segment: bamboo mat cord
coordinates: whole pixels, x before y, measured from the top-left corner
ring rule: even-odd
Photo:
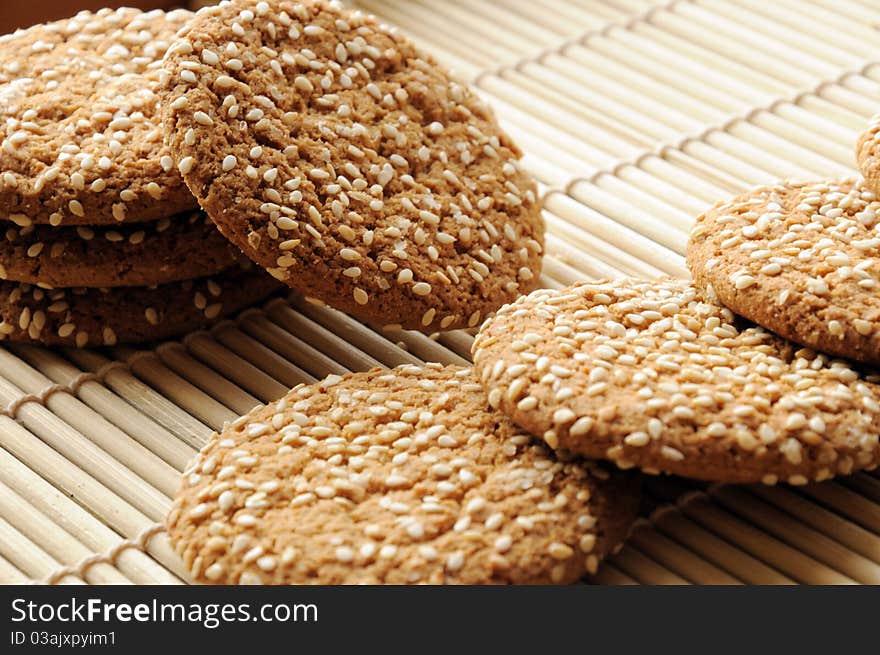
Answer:
[[[98,566],[108,565],[115,566],[116,561],[123,551],[130,549],[136,549],[140,551],[145,551],[150,540],[155,536],[165,530],[162,524],[157,523],[146,527],[133,539],[121,541],[105,554],[94,554],[84,558],[74,565],[58,569],[45,578],[44,583],[50,585],[69,575],[85,578],[92,569]]]
[[[48,518],[27,501],[4,484],[0,483],[0,511],[9,518],[10,524],[35,543],[39,544],[45,551],[59,562],[65,564],[70,564],[80,559],[92,557],[88,548],[67,532],[51,524]],[[46,578],[46,584],[52,584],[69,575],[81,578],[91,584],[131,584],[132,581],[115,568],[112,562],[101,562],[99,566],[88,569],[63,568],[55,571]]]
[[[6,557],[24,573],[32,579],[37,579],[48,575],[58,567],[59,563],[39,546],[18,531],[2,517],[0,517],[0,533],[4,534],[4,538],[0,543],[0,554]],[[81,585],[86,583],[80,577],[69,574],[65,574],[56,580],[56,584],[74,584]]]
[[[85,506],[71,499],[75,494],[62,492],[27,466],[4,451],[0,449],[0,480],[21,497],[27,498],[34,508],[52,521],[58,529],[66,531],[95,553],[112,548],[121,538],[118,531],[123,532],[130,527],[113,521],[118,507],[112,504],[100,505],[89,504],[89,496],[76,496]],[[142,553],[129,550],[121,555],[117,563],[122,571],[131,579],[139,583],[171,581],[175,578],[162,566]]]
[[[235,411],[204,392],[198,387],[166,366],[156,353],[125,348],[116,350],[113,354],[128,365],[128,369],[117,369],[113,372],[121,379],[123,390],[129,392],[129,397],[136,397],[145,389],[152,387],[160,394],[169,399],[177,412],[183,411],[195,417],[214,430],[219,430],[224,423],[235,419],[243,411]],[[76,353],[68,352],[69,356],[76,357]],[[258,403],[254,400],[247,409]],[[113,383],[112,377],[108,376],[108,380]],[[225,379],[217,377],[225,383]],[[243,405],[242,410],[247,411]]]
[[[128,403],[194,447],[198,449],[212,429],[205,423],[197,419],[198,413],[185,411],[185,407],[172,401],[169,397],[162,395],[159,387],[153,388],[136,378],[128,363],[118,360],[110,360],[95,351],[69,349],[63,353],[75,363],[87,370],[96,370],[105,385]]]

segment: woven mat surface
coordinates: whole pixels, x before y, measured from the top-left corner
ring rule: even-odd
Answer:
[[[692,219],[717,200],[777,178],[817,178],[853,174],[856,136],[880,104],[880,2],[865,0],[361,0],[353,3],[408,32],[491,101],[504,126],[526,152],[524,163],[541,184],[549,233],[543,284],[555,288],[584,278],[687,276],[682,253]],[[211,329],[148,349],[54,350],[22,345],[0,346],[0,583],[187,583],[160,525],[187,462],[214,430],[254,406],[281,396],[292,385],[336,373],[418,361],[467,362],[472,336],[457,331],[434,338],[361,324],[333,310],[293,300],[276,299]],[[623,550],[604,564],[590,582],[615,584],[880,583],[880,474],[862,473],[837,481],[800,487],[698,487],[676,478],[651,478],[647,485],[646,513]]]

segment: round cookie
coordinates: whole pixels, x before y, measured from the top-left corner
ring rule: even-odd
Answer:
[[[184,184],[163,141],[157,113],[157,87],[161,60],[175,32],[194,14],[185,10],[143,13],[134,9],[102,10],[95,13],[84,11],[71,18],[0,36],[0,219],[60,225],[87,224],[91,225],[154,220],[198,206]]]
[[[429,331],[478,325],[486,315],[536,285],[541,265],[543,226],[534,183],[518,164],[519,150],[501,130],[490,110],[467,88],[452,81],[446,72],[405,38],[363,14],[346,10],[336,3],[238,0],[199,11],[169,50],[160,98],[167,139],[187,184],[222,232],[249,256],[292,287],[367,321]]]
[[[719,482],[785,482],[801,484],[876,466],[880,460],[880,388],[875,377],[866,378],[841,361],[796,345],[755,326],[739,323],[731,311],[703,298],[691,282],[676,280],[646,281],[623,279],[610,282],[583,283],[557,291],[541,289],[503,308],[483,326],[473,345],[475,371],[488,392],[491,404],[555,448],[567,449],[585,456],[608,459],[624,469],[635,466],[652,473],[663,472]]]
[[[687,247],[687,263],[697,283],[733,311],[797,343],[825,352],[876,365],[880,363],[880,232],[880,200],[855,179],[833,181],[785,183],[759,188],[714,207],[697,220]]]
[[[0,279],[31,283],[45,288],[60,287],[98,287],[151,286],[212,275],[232,266],[242,258],[240,251],[222,236],[204,213],[195,211],[156,221],[115,227],[83,226],[56,227],[41,225],[19,227],[9,224],[0,242]]]
[[[602,557],[621,543],[638,511],[637,478],[603,470],[597,463],[558,458],[491,409],[471,370],[457,367],[409,366],[331,377],[312,385],[298,385],[280,400],[237,419],[211,439],[184,474],[184,483],[166,520],[171,541],[196,581],[221,584],[488,583],[569,583],[594,570]]]
[[[46,290],[24,283],[0,282],[0,340],[38,342],[46,345],[87,346],[110,346],[119,343],[133,343],[164,339],[204,327],[220,317],[233,313],[264,298],[283,286],[259,269],[235,268],[215,276],[172,283],[151,288],[133,287],[106,289],[62,289]]]
[[[864,185],[876,193],[880,192],[880,113],[870,119],[867,129],[860,135],[856,148],[856,155],[859,168],[864,178]]]

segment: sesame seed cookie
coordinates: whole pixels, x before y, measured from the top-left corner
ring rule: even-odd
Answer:
[[[175,32],[194,14],[185,10],[143,13],[135,9],[101,10],[96,13],[84,11],[69,19],[39,25],[0,37],[0,219],[59,225],[91,225],[154,220],[198,206],[186,188],[163,141],[157,114],[157,90],[160,62]]]
[[[240,0],[201,10],[169,50],[164,66],[166,78],[160,93],[166,136],[187,184],[222,232],[249,256],[291,287],[365,320],[428,331],[478,325],[488,313],[535,286],[540,272],[544,230],[534,183],[518,164],[519,150],[500,129],[490,110],[466,87],[453,82],[447,73],[405,38],[366,15],[324,1]]]
[[[856,148],[858,166],[864,178],[864,185],[875,192],[880,192],[880,113],[870,119],[867,129],[859,137]]]
[[[855,179],[814,182],[787,182],[759,188],[712,208],[697,220],[687,247],[687,263],[698,285],[733,311],[793,341],[821,351],[875,365],[880,364],[880,248],[880,200]]]
[[[21,228],[10,224],[0,242],[0,279],[31,283],[45,288],[62,287],[96,287],[151,286],[212,275],[230,267],[243,258],[239,250],[223,237],[204,213],[195,211],[152,222],[109,227],[28,225]]]
[[[635,466],[649,473],[661,472],[720,482],[805,483],[876,466],[880,460],[880,386],[840,361],[796,345],[739,319],[728,309],[704,299],[691,282],[676,280],[646,281],[623,279],[610,282],[582,283],[557,291],[539,290],[503,308],[485,324],[474,342],[474,367],[493,405],[555,448],[562,448],[590,457],[609,459],[624,469]]]
[[[164,339],[204,327],[220,317],[233,313],[266,297],[283,286],[261,270],[249,266],[245,268],[238,267],[212,277],[177,282],[150,288],[145,287],[60,289],[46,290],[26,283],[0,282],[0,339],[35,342],[47,345],[86,346],[110,346],[119,343],[133,343]]]
[[[407,365],[393,369],[329,377],[318,384],[297,386],[284,398],[235,420],[207,444],[184,474],[184,483],[167,518],[169,537],[196,581],[221,584],[486,583],[570,583],[596,568],[601,557],[621,543],[638,511],[637,478],[605,470],[595,463],[558,457],[487,406],[486,397],[469,368]]]

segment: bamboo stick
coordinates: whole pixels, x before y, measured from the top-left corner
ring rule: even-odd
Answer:
[[[183,469],[196,450],[194,440],[188,440],[188,431],[177,436],[111,392],[97,379],[82,381],[87,374],[63,360],[51,351],[45,349],[21,344],[11,350],[45,376],[40,382],[43,388],[52,383],[63,385],[86,405],[115,426],[125,432],[162,459],[179,470]]]
[[[73,565],[93,554],[89,549],[60,527],[53,525],[48,517],[40,512],[24,498],[17,494],[0,481],[0,514],[8,518],[10,525],[21,532],[21,534],[35,543],[39,543],[41,548],[61,565]],[[90,584],[130,584],[133,582],[108,563],[97,563],[83,572],[83,579]]]
[[[79,466],[154,520],[159,520],[165,513],[170,505],[169,497],[153,484],[143,479],[139,475],[41,406],[34,403],[28,403],[20,406],[17,417],[23,426],[28,429],[28,433],[5,429],[11,420],[4,416],[0,421],[0,443],[15,455],[48,452],[62,455]],[[19,393],[9,383],[0,379],[0,403],[9,404]],[[165,479],[159,474],[148,474],[162,486],[173,485],[176,490],[176,472],[172,471]],[[130,453],[119,453],[126,459],[132,459]]]
[[[880,534],[880,504],[872,502],[867,498],[837,483],[828,483],[808,485],[801,490],[804,494],[818,501],[868,529]]]
[[[786,512],[827,537],[839,542],[853,551],[869,559],[876,564],[880,564],[880,537],[863,528],[783,487],[769,487],[761,485],[754,485],[748,489],[754,495]]]
[[[855,581],[794,548],[774,539],[751,524],[720,510],[702,493],[690,493],[680,499],[679,506],[684,514],[696,522],[729,541],[786,575],[798,581],[813,584],[853,584]]]
[[[43,377],[5,351],[0,351],[0,365],[7,375],[16,378],[21,388],[0,377],[0,403],[6,404],[10,415],[19,420],[35,434],[52,439],[58,431],[57,438],[77,440],[83,437],[114,458],[118,464],[134,472],[168,496],[177,489],[177,471],[151,450],[133,439],[68,393],[64,392],[45,394],[40,390],[51,391],[56,388],[45,384]]]
[[[312,381],[323,378],[330,374],[345,374],[349,369],[307,342],[301,339],[271,322],[264,313],[255,311],[240,319],[239,324],[244,331],[295,365],[302,373],[305,379],[299,381]]]
[[[795,584],[793,580],[740,548],[736,540],[729,541],[721,538],[688,518],[674,506],[667,505],[655,511],[651,516],[651,520],[660,532],[685,545],[706,560],[748,584]]]
[[[141,529],[136,524],[120,523],[115,513],[123,506],[112,502],[104,504],[88,503],[94,499],[103,500],[100,488],[85,489],[96,494],[87,496],[85,506],[89,511],[37,474],[23,462],[15,458],[4,450],[0,450],[0,479],[16,493],[25,498],[57,526],[67,531],[93,552],[102,553],[118,547],[122,540],[118,533],[129,529],[132,537]],[[179,580],[144,552],[134,549],[125,549],[116,559],[116,564],[125,575],[139,584],[174,583]],[[144,525],[149,525],[144,516]]]
[[[595,575],[588,577],[589,582],[593,584],[606,585],[635,585],[639,584],[636,580],[621,571],[606,561],[601,563],[599,569]]]
[[[225,388],[230,387],[232,395],[241,402],[239,409],[235,411],[219,402],[183,376],[166,365],[158,352],[140,351],[129,348],[118,348],[113,351],[115,356],[128,364],[131,372],[144,381],[170,398],[179,406],[217,431],[224,423],[232,420],[258,402],[245,394],[218,375],[214,380],[211,375],[206,376],[212,386],[219,384]],[[201,376],[205,375],[207,368],[181,352],[179,344],[175,352],[190,368],[184,367],[188,373]],[[241,401],[243,394],[246,398]]]
[[[59,563],[35,543],[22,534],[3,518],[0,516],[0,532],[4,537],[0,542],[0,554],[32,579],[38,579],[47,577],[55,570],[60,567]],[[82,579],[72,575],[67,575],[56,582],[63,584],[85,584]]]
[[[315,378],[304,370],[257,339],[243,331],[234,323],[230,321],[225,321],[212,327],[210,331],[211,336],[220,344],[239,357],[251,364],[288,388],[298,384],[312,382]]]
[[[350,317],[338,311],[323,305],[313,303],[303,299],[294,299],[293,303],[297,310],[311,319],[320,323],[324,326],[332,329],[341,336],[345,336],[345,341],[364,352],[369,354],[389,367],[407,363],[418,364],[420,360],[391,342],[383,335],[378,334],[369,327]]]
[[[696,554],[667,538],[661,533],[655,530],[651,524],[644,519],[640,519],[634,528],[627,542],[659,563],[688,581],[697,584],[730,585],[742,584],[741,582]]]
[[[382,361],[358,348],[317,322],[312,320],[303,314],[295,311],[286,304],[278,303],[267,309],[268,314],[274,323],[269,324],[278,326],[289,334],[299,335],[309,347],[322,354],[330,361],[338,362],[349,370],[365,370],[382,365]],[[397,354],[387,353],[393,358]],[[379,343],[380,347],[385,344]],[[356,323],[351,319],[352,324]]]
[[[215,373],[220,373],[225,380],[230,381],[222,389],[231,404],[239,413],[243,413],[241,407],[248,403],[252,408],[256,403],[251,402],[255,397],[264,403],[278,398],[286,393],[287,388],[267,374],[220,344],[207,332],[195,332],[189,334],[182,340],[187,352],[176,343],[171,342],[161,345],[156,351],[169,366],[182,374],[184,370],[195,380],[197,371],[204,374],[198,377],[200,386],[216,398],[216,393],[221,393],[221,387],[211,383]],[[196,364],[196,360],[204,365]]]
[[[25,584],[30,579],[4,557],[0,556],[0,584],[7,585],[12,585]]]
[[[855,580],[864,584],[880,584],[880,566],[823,535],[819,532],[795,520],[740,490],[730,486],[717,486],[710,489],[711,495],[725,506],[731,508],[777,538],[820,561]]]
[[[212,415],[210,408],[200,412],[202,404],[186,402],[191,399],[195,400],[193,392],[198,393],[196,389],[181,379],[161,377],[163,381],[170,383],[169,389],[174,391],[166,397],[137,378],[129,365],[120,360],[113,361],[93,351],[81,349],[69,349],[64,352],[68,357],[83,368],[96,373],[103,372],[101,376],[102,382],[136,408],[197,449],[204,443],[213,426],[199,419]],[[144,373],[143,362],[139,364],[133,352],[126,351],[127,356],[135,358],[135,365]],[[231,419],[235,415],[218,405],[219,410]],[[171,401],[179,391],[183,392],[176,402]],[[194,410],[189,412],[188,405]]]
[[[661,585],[682,585],[689,584],[687,580],[666,568],[649,557],[630,546],[626,546],[617,554],[607,559],[613,566],[642,584]]]

